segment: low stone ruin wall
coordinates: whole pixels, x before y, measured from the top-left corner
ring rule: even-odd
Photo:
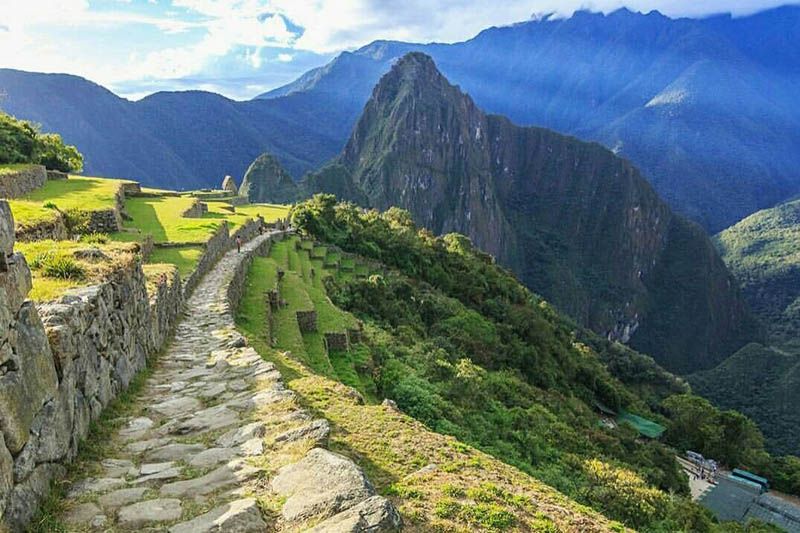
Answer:
[[[249,204],[249,199],[245,196],[234,196],[226,200],[233,206],[239,206]]]
[[[16,233],[16,241],[27,242],[51,239],[54,240],[64,240],[69,238],[64,215],[60,212],[54,211],[54,218],[50,220],[40,222],[35,225],[17,228]]]
[[[0,504],[1,530],[23,531],[49,493],[51,482],[65,475],[65,465],[76,456],[79,442],[87,435],[91,421],[96,420],[111,400],[128,387],[135,374],[146,366],[147,356],[160,349],[175,324],[181,304],[182,292],[177,272],[160,280],[157,290],[148,297],[142,267],[136,260],[100,285],[73,290],[58,301],[37,307],[25,298],[31,287],[30,271],[22,254],[13,254],[14,224],[7,203],[0,201]]]
[[[207,204],[196,199],[189,208],[184,211],[180,216],[187,218],[200,218],[204,215],[208,213],[208,206]]]
[[[296,311],[296,318],[300,332],[303,333],[313,332],[317,331],[317,318],[316,311],[312,310],[306,311]]]
[[[47,172],[44,166],[40,165],[30,165],[22,168],[18,171],[0,174],[0,198],[12,199],[21,197],[43,186],[47,180]]]
[[[223,222],[211,238],[206,243],[205,248],[194,270],[184,283],[184,294],[188,297],[202,278],[225,252],[233,246],[229,232],[227,222]]]
[[[231,239],[235,240],[238,235],[243,241],[247,241],[259,234],[259,228],[262,227],[266,230],[266,225],[263,219],[259,217],[249,220],[241,226],[231,235]]]
[[[327,351],[349,351],[350,345],[347,332],[331,332],[329,333],[325,333],[324,338],[325,346]]]
[[[107,210],[91,211],[87,231],[90,233],[113,233],[120,230],[122,226],[121,215],[119,209],[111,209]]]
[[[50,181],[61,180],[68,179],[68,174],[60,171],[54,170],[46,170],[46,179]]]

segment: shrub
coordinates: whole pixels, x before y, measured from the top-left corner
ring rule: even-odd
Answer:
[[[80,172],[83,168],[83,157],[75,146],[65,144],[60,135],[52,133],[40,134],[38,126],[26,121],[22,121],[0,112],[0,164],[31,163],[44,164],[47,168],[67,172]]]
[[[81,172],[83,169],[83,157],[75,146],[65,144],[59,134],[38,134],[36,138],[34,163],[35,162],[45,165],[49,169],[57,170],[63,172]]]
[[[72,208],[64,212],[67,229],[69,233],[73,235],[87,233],[91,222],[91,213],[80,209],[76,209]]]
[[[4,113],[0,113],[0,164],[29,163],[33,159],[37,133],[35,127],[30,123],[18,120]]]
[[[56,204],[52,202],[48,201],[49,202],[45,202],[43,205],[44,208],[54,210],[58,210],[58,208]]]
[[[43,260],[41,264],[41,271],[44,276],[61,279],[72,280],[84,279],[86,273],[84,267],[72,258],[67,256],[59,255],[50,255]]]
[[[80,241],[91,244],[106,244],[109,240],[109,236],[104,233],[95,232],[87,234],[81,236]]]

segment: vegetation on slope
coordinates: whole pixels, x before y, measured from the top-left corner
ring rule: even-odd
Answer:
[[[58,170],[64,172],[80,172],[83,168],[83,157],[74,146],[66,145],[58,134],[46,133],[41,133],[39,126],[29,122],[18,120],[7,114],[0,112],[0,165],[30,163],[43,164],[49,169]]]
[[[591,476],[581,459],[602,457],[605,462],[637,472],[654,487],[679,493],[685,490],[685,480],[676,472],[672,452],[657,443],[638,443],[634,431],[602,429],[592,411],[597,401],[616,410],[621,407],[668,423],[667,441],[683,452],[688,438],[695,448],[731,466],[747,466],[779,478],[776,471],[784,466],[764,452],[761,435],[751,422],[737,413],[721,412],[708,404],[693,426],[676,429],[678,421],[686,420],[699,398],[687,394],[681,382],[660,370],[644,371],[652,361],[623,348],[624,354],[598,356],[592,345],[607,353],[606,343],[566,321],[461,236],[451,235],[437,238],[413,225],[408,214],[395,208],[383,213],[363,212],[348,204],[336,204],[332,197],[318,196],[293,208],[293,224],[310,236],[381,262],[402,271],[369,278],[331,279],[327,287],[334,302],[365,320],[379,396],[394,398],[403,409],[436,430],[452,434],[538,476],[574,497],[582,498],[632,525],[654,527],[661,520],[670,520],[669,507],[660,506],[653,516],[621,517],[615,503],[593,500]],[[721,438],[704,441],[691,431],[709,425],[715,427]],[[649,411],[648,407],[671,417],[668,421]],[[603,361],[620,374],[612,377]],[[651,405],[645,405],[640,396],[643,390]],[[661,402],[670,393],[673,399]]]
[[[768,448],[775,453],[800,455],[800,413],[797,408],[800,403],[800,199],[753,214],[714,238],[722,256],[740,283],[749,304],[765,326],[768,336],[766,345],[753,343],[746,346],[712,370],[695,374],[689,377],[694,389],[723,408],[739,410],[755,420],[764,433]],[[800,475],[793,485],[800,489]],[[800,462],[787,457],[786,462]]]

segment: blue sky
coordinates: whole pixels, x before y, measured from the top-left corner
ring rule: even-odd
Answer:
[[[0,20],[0,67],[47,72],[65,72],[80,75],[106,86],[118,94],[134,99],[159,90],[203,89],[218,92],[235,99],[245,99],[290,81],[309,69],[325,63],[341,51],[356,48],[377,39],[451,42],[468,39],[483,28],[526,20],[533,15],[554,12],[567,16],[577,9],[587,8],[606,12],[624,6],[645,12],[656,8],[669,16],[699,16],[724,12],[741,15],[787,3],[783,1],[757,0],[538,0],[306,0],[4,0]]]

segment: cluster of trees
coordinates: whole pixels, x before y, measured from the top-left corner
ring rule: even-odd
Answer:
[[[83,157],[75,146],[65,144],[60,135],[51,133],[41,133],[38,126],[26,121],[22,121],[4,113],[0,112],[0,164],[34,163],[43,165],[50,169],[65,172],[81,172],[83,168]]]

